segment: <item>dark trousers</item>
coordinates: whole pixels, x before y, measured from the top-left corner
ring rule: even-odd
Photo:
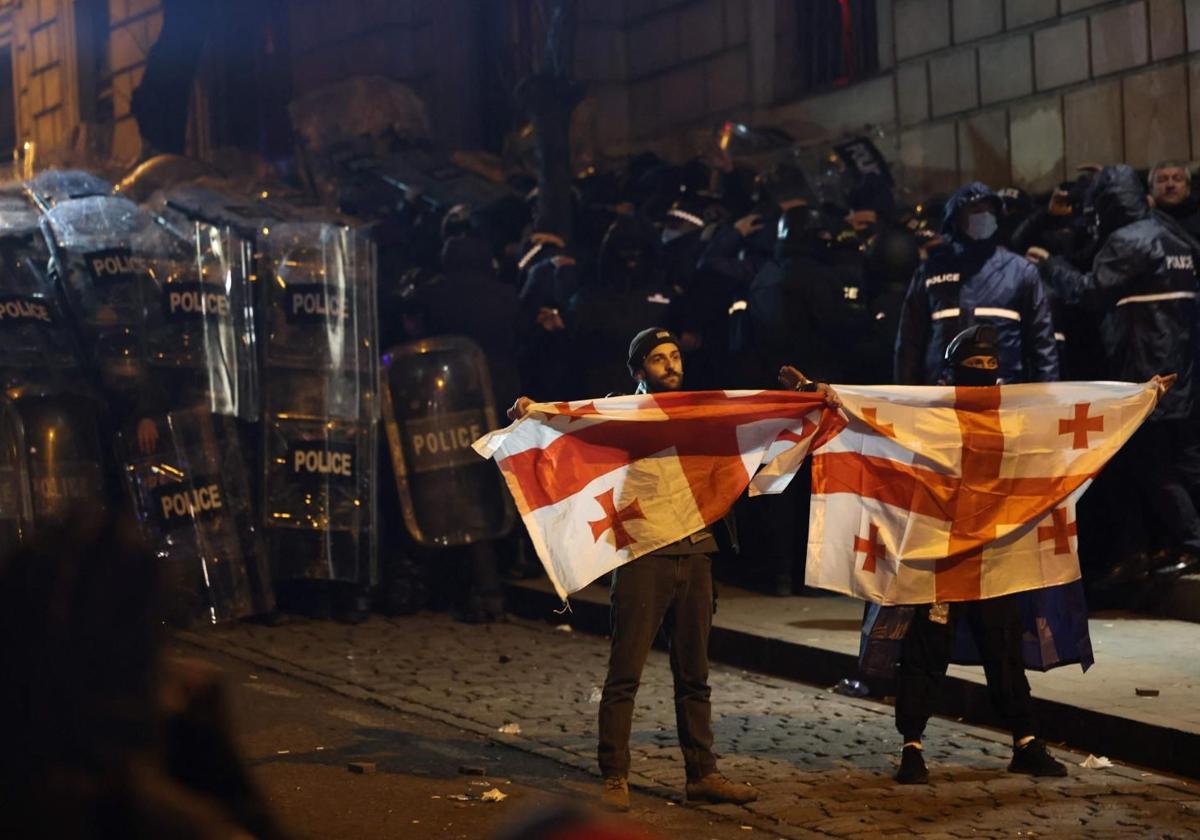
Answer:
[[[1126,514],[1138,522],[1144,510],[1168,536],[1169,544],[1163,547],[1173,549],[1185,549],[1200,554],[1200,518],[1191,494],[1200,472],[1200,453],[1197,449],[1191,420],[1163,420],[1147,422],[1132,436],[1118,456],[1122,475],[1126,482]],[[1127,529],[1133,533],[1151,533],[1151,527]],[[1146,548],[1141,545],[1129,548]]]
[[[955,623],[966,624],[973,636],[982,660],[992,707],[1003,719],[1016,739],[1035,734],[1030,689],[1025,674],[1021,644],[1022,632],[1019,607],[1014,594],[977,601],[951,604],[947,624],[929,621],[930,606],[916,607],[912,621],[902,643],[895,710],[897,728],[905,740],[920,740],[929,718],[934,712],[941,683],[953,652]]]
[[[600,704],[598,758],[603,777],[626,777],[630,767],[629,743],[635,699],[644,665],[660,626],[666,631],[673,679],[677,729],[688,781],[695,781],[715,771],[708,671],[708,643],[712,620],[713,601],[710,557],[703,554],[683,555],[648,555],[624,565],[614,572],[611,594],[611,653]]]

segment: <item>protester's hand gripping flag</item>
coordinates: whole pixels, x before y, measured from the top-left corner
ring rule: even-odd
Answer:
[[[1142,423],[1156,405],[1157,387],[1153,384],[1104,383],[1029,384],[998,387],[837,387],[849,425],[812,456],[812,493],[806,583],[884,604],[913,604],[974,600],[1069,582],[1080,578],[1074,505],[1092,479]]]
[[[814,441],[837,431],[845,423],[816,395],[805,392],[673,392],[554,404],[535,404],[525,418],[474,443],[482,456],[495,457],[546,571],[561,598],[578,590],[619,565],[688,536],[723,517],[760,467],[781,455],[798,466]]]
[[[751,494],[782,492],[811,449],[813,453],[813,490],[806,583],[887,604],[972,600],[1078,580],[1073,501],[1155,407],[1156,384],[1058,383],[983,388],[836,386],[845,406],[839,413],[824,407],[820,395],[785,392],[679,392],[535,406],[525,419],[476,441],[476,451],[497,460],[551,581],[562,598],[624,563],[691,534],[722,517],[749,484]]]

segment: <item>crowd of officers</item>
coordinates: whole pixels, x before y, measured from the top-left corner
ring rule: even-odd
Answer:
[[[1164,162],[1143,176],[1126,165],[1085,167],[1046,197],[975,183],[907,207],[883,178],[859,178],[834,201],[820,199],[800,170],[783,163],[760,172],[714,168],[698,161],[676,166],[646,153],[619,171],[590,174],[574,182],[572,219],[537,219],[535,189],[526,204],[454,209],[441,219],[440,251],[412,258],[402,284],[381,287],[383,344],[443,333],[466,335],[481,345],[488,357],[499,408],[521,393],[543,399],[591,398],[630,390],[624,361],[630,334],[663,325],[680,337],[691,389],[772,388],[783,364],[794,364],[815,381],[850,384],[945,384],[947,345],[956,334],[978,323],[996,329],[1001,383],[1095,380],[1145,381],[1157,374],[1178,374],[1177,384],[1080,505],[1079,540],[1086,581],[1096,599],[1140,597],[1200,564],[1200,522],[1194,500],[1200,487],[1200,446],[1192,395],[1200,216],[1186,163]],[[748,583],[781,595],[801,592],[808,499],[806,475],[786,494],[742,501],[736,509]]]

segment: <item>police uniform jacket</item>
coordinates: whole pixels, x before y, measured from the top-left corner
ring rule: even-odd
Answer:
[[[1175,386],[1162,397],[1152,419],[1176,419],[1188,416],[1193,400],[1192,378],[1197,289],[1195,244],[1174,224],[1149,210],[1141,180],[1129,166],[1105,167],[1093,185],[1093,204],[1097,213],[1102,244],[1088,273],[1080,272],[1064,259],[1052,258],[1042,263],[1041,269],[1067,306],[1078,306],[1105,317],[1102,338],[1111,379],[1144,382],[1156,374],[1179,374]]]
[[[999,345],[999,377],[1003,383],[1056,381],[1060,375],[1051,311],[1038,271],[1029,261],[997,245],[996,238],[977,243],[958,234],[954,219],[959,208],[981,198],[992,199],[999,219],[1000,201],[985,184],[975,182],[958,189],[947,203],[942,228],[947,244],[935,250],[914,274],[902,307],[895,347],[895,380],[897,384],[937,384],[943,375],[945,349],[956,334],[978,322],[995,326]]]

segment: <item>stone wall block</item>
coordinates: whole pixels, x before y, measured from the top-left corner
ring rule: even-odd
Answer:
[[[981,97],[983,105],[1027,95],[1033,91],[1033,73],[1030,37],[1026,32],[1003,40],[980,45],[979,50],[979,65]]]
[[[934,58],[929,61],[931,111],[935,117],[969,110],[978,106],[978,89],[976,59],[976,53],[972,48]]]
[[[1011,148],[1012,176],[1015,184],[1031,192],[1048,192],[1065,178],[1062,108],[1060,98],[1054,97],[1012,107],[1009,111],[1009,133]]]
[[[723,0],[701,0],[681,9],[678,18],[680,53],[681,59],[685,61],[713,54],[721,50],[725,42],[725,12]]]
[[[1003,4],[994,0],[953,0],[953,26],[955,43],[964,43],[999,33],[1003,28]]]
[[[1186,29],[1184,11],[1182,0],[1149,0],[1151,47],[1151,58],[1156,61],[1182,54],[1186,49]]]
[[[706,81],[704,65],[693,64],[670,72],[660,77],[659,106],[662,121],[668,126],[674,126],[697,119],[706,112]]]
[[[1035,73],[1037,90],[1044,90],[1081,81],[1089,77],[1089,55],[1088,22],[1083,18],[1037,31],[1034,35]]]
[[[736,107],[749,104],[750,99],[749,80],[749,57],[746,49],[728,51],[709,60],[705,65],[705,72],[707,91],[707,107],[709,111],[723,112]]]
[[[948,46],[951,42],[950,21],[950,9],[948,0],[894,0],[893,22],[897,61]]]
[[[631,27],[628,32],[627,51],[630,74],[636,79],[672,66],[679,61],[679,43],[678,20],[677,15],[665,14],[652,17]]]
[[[1148,60],[1147,21],[1145,3],[1140,1],[1096,13],[1089,18],[1092,49],[1092,72],[1095,77],[1145,64]]]
[[[957,146],[956,127],[954,121],[922,126],[902,132],[900,138],[900,161],[903,167],[903,182],[919,196],[936,192],[950,192],[960,184],[957,163]]]
[[[1065,165],[1068,175],[1073,175],[1077,167],[1083,164],[1097,163],[1103,165],[1121,162],[1125,159],[1121,125],[1123,118],[1121,80],[1112,80],[1085,87],[1064,96]]]
[[[980,180],[997,189],[1007,186],[1011,179],[1008,144],[1007,123],[1008,118],[1006,110],[1001,109],[974,115],[957,123],[960,177],[961,181]]]
[[[1190,153],[1186,67],[1178,65],[1156,68],[1124,78],[1124,120],[1126,144],[1126,162],[1136,167],[1149,167],[1159,160],[1187,158]]]
[[[1052,18],[1057,15],[1056,3],[1052,0],[1006,0],[1006,23],[1008,28],[1013,29]]]
[[[899,120],[902,125],[910,125],[929,119],[929,90],[926,61],[905,63],[899,66],[896,77]]]

